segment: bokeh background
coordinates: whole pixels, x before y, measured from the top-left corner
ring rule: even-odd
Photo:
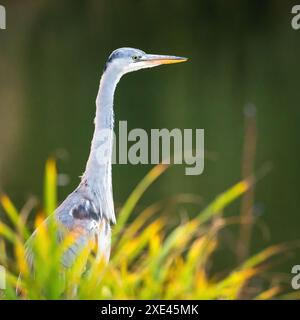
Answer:
[[[189,63],[143,71],[127,75],[119,84],[115,99],[116,121],[127,120],[129,128],[205,128],[206,168],[201,176],[184,176],[184,165],[173,167],[147,192],[139,206],[145,206],[155,201],[179,194],[195,194],[201,196],[203,206],[242,177],[243,149],[245,138],[245,108],[250,102],[256,109],[257,143],[255,153],[255,171],[267,164],[272,166],[271,171],[261,179],[255,187],[254,213],[258,220],[254,227],[251,242],[251,253],[271,244],[299,239],[300,214],[299,209],[300,152],[298,140],[300,133],[299,84],[300,32],[291,28],[291,9],[295,1],[269,0],[214,1],[210,0],[168,1],[146,0],[120,1],[87,0],[83,1],[27,0],[1,0],[7,11],[7,30],[0,30],[0,188],[9,194],[20,208],[31,195],[42,196],[44,161],[51,155],[57,156],[60,173],[64,174],[64,185],[59,187],[59,199],[63,200],[66,195],[75,188],[84,169],[93,130],[94,103],[103,66],[111,51],[122,46],[136,47],[152,53],[172,54],[190,57]],[[113,172],[114,196],[117,206],[122,204],[138,181],[144,176],[151,166],[114,165]],[[223,243],[234,252],[238,238],[238,230],[233,229],[224,236]],[[289,273],[292,265],[300,261],[300,255],[296,254],[279,266],[278,270]],[[241,203],[227,209],[226,215],[240,215]],[[192,215],[197,212],[182,208],[173,216]],[[231,259],[227,251],[218,258],[221,265]]]

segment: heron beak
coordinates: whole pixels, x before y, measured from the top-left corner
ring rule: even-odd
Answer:
[[[161,55],[156,55],[148,54],[144,56],[141,61],[149,62],[151,64],[161,65],[162,64],[171,64],[184,62],[188,60],[188,58],[175,56]]]

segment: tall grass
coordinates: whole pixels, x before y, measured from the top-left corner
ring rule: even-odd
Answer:
[[[167,217],[160,214],[162,209],[158,202],[135,215],[138,201],[155,180],[169,168],[165,165],[158,165],[149,172],[133,191],[118,214],[117,224],[113,229],[113,242],[111,259],[108,265],[101,261],[96,261],[92,254],[90,246],[83,250],[71,269],[65,271],[60,264],[63,253],[75,240],[68,236],[61,244],[57,242],[55,223],[43,224],[43,220],[53,212],[57,204],[56,186],[57,176],[55,161],[51,159],[46,163],[44,191],[44,209],[37,212],[33,228],[38,228],[36,240],[32,246],[35,258],[34,271],[29,266],[26,257],[25,243],[31,232],[28,227],[27,215],[17,210],[8,196],[2,194],[0,200],[6,219],[0,222],[0,263],[7,268],[7,287],[3,294],[3,299],[210,299],[236,299],[240,298],[269,299],[278,296],[281,292],[281,286],[270,281],[261,288],[252,288],[251,279],[263,276],[272,258],[285,250],[285,246],[281,245],[270,247],[249,258],[229,271],[225,271],[217,275],[210,274],[209,269],[213,254],[218,251],[219,245],[218,237],[221,229],[229,228],[230,220],[222,216],[224,209],[236,200],[252,186],[253,178],[246,179],[237,183],[218,196],[194,217],[174,227],[169,225]],[[21,295],[16,294],[17,283]],[[18,282],[19,273],[23,274]]]

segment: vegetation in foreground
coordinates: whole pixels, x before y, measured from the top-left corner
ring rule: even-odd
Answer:
[[[151,170],[133,191],[118,214],[118,221],[113,230],[113,242],[111,260],[108,265],[96,260],[90,253],[90,247],[83,251],[72,269],[66,272],[61,269],[60,261],[63,252],[74,240],[67,237],[63,243],[57,244],[54,224],[47,228],[41,223],[47,215],[51,214],[56,207],[56,194],[57,176],[55,160],[49,159],[46,165],[44,209],[36,214],[35,222],[33,228],[40,227],[34,247],[35,271],[30,270],[25,257],[25,243],[31,232],[28,227],[29,206],[25,206],[19,213],[7,195],[1,194],[1,204],[6,216],[0,223],[0,263],[7,268],[7,287],[3,294],[2,299],[238,299],[242,298],[253,299],[265,299],[286,297],[297,298],[292,294],[283,296],[284,291],[280,279],[267,279],[262,287],[253,284],[253,279],[264,278],[274,258],[288,249],[285,245],[272,246],[252,256],[231,270],[211,275],[210,268],[212,258],[219,248],[218,236],[221,230],[231,227],[232,219],[222,217],[223,210],[251,188],[253,182],[252,178],[241,181],[218,196],[194,218],[188,219],[174,227],[170,226],[167,216],[163,214],[163,203],[156,203],[140,212],[133,218],[133,213],[139,200],[148,187],[169,167],[165,165],[158,165]],[[22,295],[16,294],[17,283]],[[21,271],[22,279],[18,282],[18,276]],[[183,202],[189,202],[185,198]]]

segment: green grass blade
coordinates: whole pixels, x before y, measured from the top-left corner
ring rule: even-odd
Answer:
[[[51,158],[47,160],[45,170],[44,191],[44,195],[45,209],[47,216],[51,215],[55,210],[57,205],[57,172],[55,159]]]
[[[200,212],[197,218],[200,224],[207,222],[210,219],[214,216],[222,212],[223,209],[229,205],[235,200],[248,190],[251,184],[248,180],[243,180],[236,184],[226,191],[217,196],[215,200],[207,206],[204,210]]]
[[[169,166],[163,164],[159,164],[150,170],[150,171],[139,183],[130,195],[118,215],[118,221],[113,231],[115,236],[122,230],[124,226],[134,209],[137,203],[149,186],[161,175],[167,170]]]

